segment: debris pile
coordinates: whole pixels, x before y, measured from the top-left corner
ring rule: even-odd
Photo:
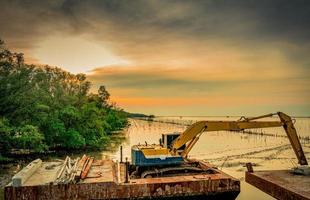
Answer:
[[[60,184],[75,183],[82,179],[82,180],[86,178],[89,171],[93,162],[93,158],[88,157],[84,154],[81,159],[79,157],[73,160],[68,156],[66,158],[63,162],[63,164],[56,176],[56,181],[55,179],[54,184]]]
[[[57,173],[56,175],[56,179],[54,182],[55,184],[59,184],[63,183],[64,184],[74,182],[75,172],[76,174],[77,165],[79,161],[79,158],[73,160],[68,156],[67,156],[63,163],[61,168],[60,169]]]

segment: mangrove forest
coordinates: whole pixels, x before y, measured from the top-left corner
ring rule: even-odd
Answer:
[[[0,160],[3,159],[14,150],[26,150],[32,152],[43,152],[60,149],[68,150],[81,149],[94,149],[102,147],[109,143],[111,134],[116,131],[121,129],[127,125],[127,113],[122,110],[109,101],[110,94],[103,85],[99,87],[97,93],[90,93],[91,83],[87,78],[85,74],[73,74],[56,67],[26,64],[22,53],[16,53],[11,51],[7,48],[2,40],[0,40]]]

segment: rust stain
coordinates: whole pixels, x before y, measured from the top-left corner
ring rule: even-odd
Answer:
[[[235,183],[228,186],[220,185],[218,180],[213,181],[199,180],[201,181],[170,183],[138,184],[131,184],[101,183],[74,184],[52,185],[31,186],[23,187],[15,187],[9,186],[5,188],[5,198],[8,199],[128,199],[146,197],[163,197],[184,196],[207,195],[210,193],[219,193],[235,194],[236,197],[240,190],[240,185]]]

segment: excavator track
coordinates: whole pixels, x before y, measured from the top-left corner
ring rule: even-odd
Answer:
[[[188,166],[178,166],[176,167],[167,167],[159,169],[147,170],[141,173],[141,178],[160,177],[171,175],[175,175],[179,173],[182,173],[183,176],[185,172],[186,173],[209,173],[212,171],[207,169],[202,169],[198,167]]]

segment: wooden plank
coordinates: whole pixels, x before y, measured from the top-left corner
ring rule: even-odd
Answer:
[[[90,160],[89,156],[88,158],[87,156],[87,160],[86,160],[84,165],[83,166],[81,174],[82,174],[85,169],[87,165]]]
[[[65,159],[62,167],[58,173],[56,177],[56,179],[59,179],[63,173],[64,169],[65,170],[67,163],[67,162],[69,158],[67,155],[66,159]]]
[[[80,159],[78,163],[76,172],[75,176],[75,180],[81,179],[80,178],[81,174],[84,166],[88,158],[85,154],[84,154],[81,159]]]
[[[73,167],[72,170],[69,180],[69,182],[73,181],[77,172],[77,169],[79,161],[80,158],[78,157],[75,162]]]
[[[42,161],[41,159],[37,159],[33,161],[25,167],[12,178],[12,186],[15,187],[19,187],[23,185],[35,172],[37,170],[41,167],[42,163]]]
[[[93,162],[93,158],[90,158],[89,161],[88,161],[86,166],[82,172],[81,177],[82,180],[86,178],[89,171]]]

